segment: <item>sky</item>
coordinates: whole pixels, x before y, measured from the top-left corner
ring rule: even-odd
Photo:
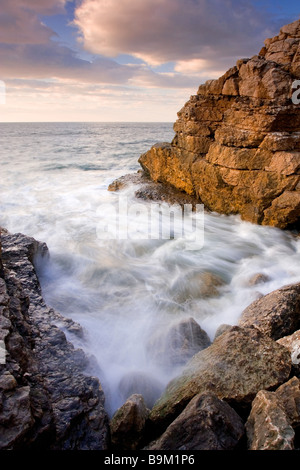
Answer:
[[[300,18],[300,0],[147,0],[0,0],[0,122],[174,122],[180,109],[191,96],[197,93],[198,86],[209,79],[217,78],[236,63],[239,58],[250,57],[258,53],[266,39],[279,33],[280,27]]]

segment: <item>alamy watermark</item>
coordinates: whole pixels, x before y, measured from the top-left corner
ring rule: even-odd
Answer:
[[[183,239],[191,240],[197,242],[197,249],[199,249],[199,243],[203,246],[204,238],[204,206],[201,204],[191,205],[193,204],[175,205],[162,204],[151,202],[133,202],[125,197],[119,197],[118,204],[103,204],[98,207],[97,214],[97,237],[101,240],[124,240],[128,239],[133,240],[160,240]]]
[[[0,105],[5,105],[6,103],[6,86],[4,81],[0,80]]]
[[[6,351],[5,344],[3,340],[0,340],[0,364],[5,364],[6,362]]]
[[[294,80],[292,84],[292,88],[293,90],[296,89],[292,94],[292,100],[293,104],[297,105],[300,104],[300,80]]]

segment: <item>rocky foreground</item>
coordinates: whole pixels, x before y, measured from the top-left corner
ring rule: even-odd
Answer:
[[[175,137],[171,143],[158,143],[140,157],[139,161],[143,169],[153,182],[164,183],[198,199],[210,210],[225,214],[240,214],[243,219],[254,223],[285,228],[299,227],[300,215],[300,104],[292,98],[294,92],[297,99],[297,81],[300,77],[300,20],[281,28],[279,35],[267,40],[257,56],[240,60],[219,79],[209,81],[199,87],[197,94],[191,97],[178,114],[178,119],[174,125]]]
[[[89,360],[81,350],[77,349],[67,340],[66,335],[83,335],[81,327],[72,321],[63,317],[45,304],[33,262],[38,257],[47,257],[48,253],[46,245],[22,234],[10,234],[2,229],[0,247],[0,449],[59,450],[106,450],[109,442],[109,423],[104,407],[104,395],[98,380],[94,377],[88,375]]]
[[[174,349],[176,360],[183,364],[182,374],[170,382],[161,396],[151,409],[146,404],[147,400],[141,394],[131,394],[110,421],[105,410],[105,398],[98,379],[90,374],[92,359],[72,345],[73,334],[84,338],[84,333],[79,325],[45,305],[33,262],[42,257],[46,263],[48,252],[46,245],[22,234],[11,234],[2,230],[0,265],[0,449],[59,450],[111,450],[115,452],[139,450],[290,450],[299,448],[300,415],[300,284],[286,286],[256,300],[242,313],[238,326],[220,325],[213,342],[193,319],[184,320],[180,328],[180,341],[172,341],[172,330],[163,332]],[[197,350],[189,356],[187,346],[191,340],[191,326],[197,338]]]

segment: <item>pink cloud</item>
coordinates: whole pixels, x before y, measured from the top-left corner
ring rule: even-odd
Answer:
[[[7,44],[46,44],[53,35],[53,31],[42,23],[38,15],[47,15],[61,13],[64,11],[64,6],[67,0],[16,0],[12,1],[0,0],[0,43]]]
[[[94,57],[93,61],[85,60],[79,56],[77,52],[66,46],[51,40],[54,34],[52,30],[43,24],[40,19],[41,15],[50,15],[64,12],[64,6],[68,0],[16,0],[9,2],[0,0],[0,79],[14,79],[18,78],[31,79],[61,79],[76,80],[85,83],[127,84],[132,85],[161,87],[180,88],[192,86],[196,88],[197,84],[195,80],[180,74],[167,75],[157,73],[142,65],[132,65],[120,64],[109,57],[99,56]]]
[[[82,43],[86,49],[94,53],[99,53],[109,56],[116,56],[121,53],[131,54],[143,59],[148,63],[155,64],[171,61],[195,59],[210,59],[215,61],[219,58],[225,56],[230,57],[242,55],[253,49],[254,54],[270,31],[266,30],[266,21],[262,10],[257,12],[250,0],[142,0],[83,0],[76,10],[74,24],[79,28]]]

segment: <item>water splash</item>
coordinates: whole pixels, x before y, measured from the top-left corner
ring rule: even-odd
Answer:
[[[108,184],[118,176],[138,169],[137,159],[141,153],[158,140],[171,140],[172,130],[170,125],[77,125],[39,125],[7,125],[0,127],[1,176],[0,201],[0,224],[14,232],[20,231],[46,242],[50,250],[51,258],[38,269],[46,302],[65,315],[79,322],[85,328],[87,341],[77,344],[95,357],[98,368],[97,373],[104,387],[109,412],[113,413],[133,390],[142,390],[151,404],[170,379],[179,372],[182,365],[171,361],[166,364],[165,357],[158,359],[157,350],[148,349],[158,335],[172,331],[173,326],[193,318],[212,340],[219,325],[236,323],[243,309],[259,296],[287,284],[300,281],[300,241],[290,233],[269,227],[262,227],[243,222],[236,216],[221,216],[214,213],[204,214],[204,245],[197,246],[193,240],[100,240],[97,236],[98,209],[105,201],[113,205],[118,203],[118,195],[107,191]],[[135,188],[128,188],[125,195],[133,202]],[[265,275],[255,279],[265,281],[258,284],[252,281],[257,274]]]

